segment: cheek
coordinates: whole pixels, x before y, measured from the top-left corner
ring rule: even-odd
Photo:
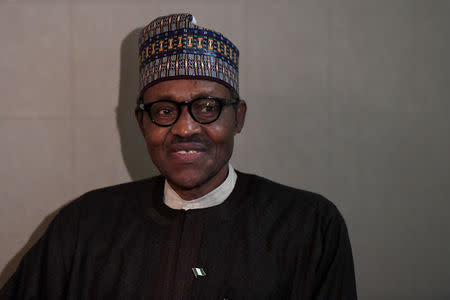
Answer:
[[[145,132],[144,136],[147,147],[151,155],[154,155],[159,153],[164,144],[165,136],[164,130],[159,129],[161,128],[154,128],[151,126],[147,126]]]
[[[211,130],[211,136],[216,138],[217,143],[226,144],[232,143],[230,144],[232,144],[235,133],[236,128],[235,125],[235,118],[234,114],[230,113],[230,111],[228,111],[220,121],[222,122],[212,123],[215,125],[210,128]]]
[[[228,125],[226,126],[216,126],[210,129],[208,133],[209,136],[212,140],[216,147],[216,155],[221,156],[228,155],[232,153],[234,142],[234,127]]]

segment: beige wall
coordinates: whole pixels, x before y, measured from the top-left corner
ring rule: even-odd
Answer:
[[[295,1],[245,0],[150,1],[0,0],[0,254],[0,287],[15,268],[24,251],[39,237],[56,210],[79,195],[91,189],[157,174],[147,155],[133,119],[133,106],[136,94],[136,33],[138,28],[159,15],[182,11],[193,12],[200,25],[218,30],[235,41],[241,51],[241,96],[247,100],[249,107],[246,127],[237,140],[233,162],[238,169],[259,174],[289,185],[322,193],[337,204],[347,221],[354,251],[360,299],[446,299],[450,294],[450,241],[450,186],[450,138],[450,84],[450,6],[449,1],[423,1],[299,0]]]

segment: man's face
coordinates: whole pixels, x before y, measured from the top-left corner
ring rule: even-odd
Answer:
[[[246,108],[245,102],[241,101],[237,111],[230,105],[224,106],[220,117],[214,122],[210,124],[201,124],[192,119],[186,106],[182,107],[181,114],[176,123],[168,127],[160,127],[152,122],[147,113],[136,113],[139,125],[146,141],[147,147],[153,162],[159,170],[167,179],[174,190],[185,199],[192,199],[202,196],[216,187],[225,179],[228,169],[228,162],[232,154],[234,142],[234,135],[240,132],[244,123]],[[221,98],[230,98],[230,92],[228,88],[214,81],[200,80],[167,80],[159,83],[147,89],[143,95],[144,103],[148,103],[163,99],[180,102],[189,101],[202,96],[213,96]]]

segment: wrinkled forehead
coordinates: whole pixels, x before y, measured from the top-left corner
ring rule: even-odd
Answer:
[[[215,81],[210,80],[188,79],[179,79],[175,80],[168,80],[157,83],[146,89],[143,95],[143,102],[149,102],[161,99],[165,99],[179,101],[188,101],[203,96],[214,96],[222,98],[231,98],[231,91],[226,86]]]

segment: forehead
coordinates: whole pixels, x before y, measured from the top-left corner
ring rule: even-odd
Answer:
[[[193,99],[200,96],[214,96],[224,98],[231,98],[231,93],[229,89],[223,85],[214,81],[206,80],[200,80],[180,79],[178,80],[169,80],[160,82],[148,88],[143,95],[144,102],[147,102],[160,99],[168,99],[178,101],[185,101]]]

